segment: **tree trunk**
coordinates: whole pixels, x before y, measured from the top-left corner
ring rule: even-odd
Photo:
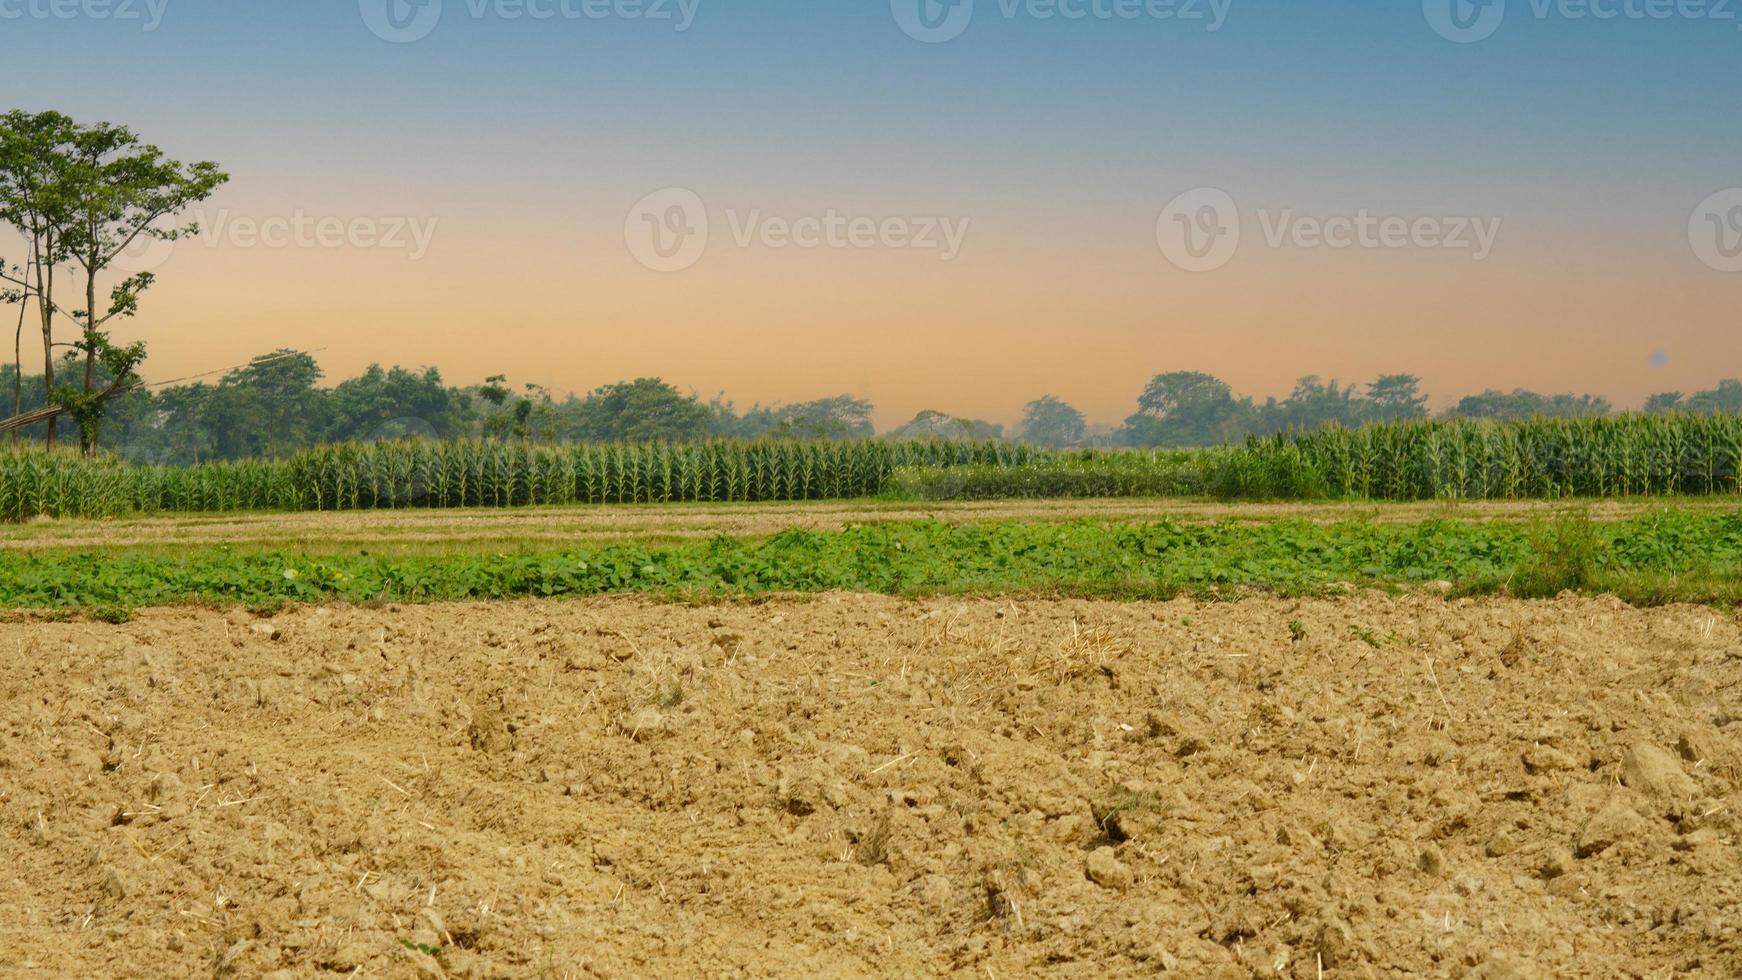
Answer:
[[[23,389],[22,370],[22,333],[27,317],[27,306],[29,298],[29,266],[24,273],[26,280],[20,302],[20,311],[15,334],[15,354],[14,403],[12,413],[14,417],[22,414],[22,393]],[[21,435],[15,430],[10,437],[12,443],[16,445]]]
[[[24,316],[26,299],[19,299],[17,306],[17,331],[12,334],[12,415],[19,416],[24,413]],[[12,443],[16,447],[19,436],[15,431],[12,435]]]
[[[44,356],[44,406],[51,405],[54,386],[53,333],[53,295],[54,269],[52,262],[44,260],[52,257],[53,245],[52,234],[37,258],[38,303],[42,327]],[[56,446],[56,422],[50,419],[45,439],[45,447],[51,450]]]
[[[95,274],[90,271],[95,265],[94,254],[86,266],[86,320],[84,339],[86,345],[83,386],[83,392],[87,397],[92,393],[95,382],[95,352],[94,339],[96,323],[96,291]],[[82,453],[88,457],[96,451],[96,431],[87,432],[85,425],[80,425],[80,443]]]

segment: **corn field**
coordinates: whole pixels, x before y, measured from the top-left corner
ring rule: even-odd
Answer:
[[[1375,425],[1354,430],[1328,429],[1306,435],[1256,439],[1223,461],[1214,480],[1219,495],[1242,498],[1265,497],[1291,499],[1336,498],[1402,501],[1436,499],[1545,499],[1742,493],[1742,415],[1630,415],[1575,420],[1545,419],[1515,423],[1440,421]]]
[[[786,501],[854,498],[876,495],[899,467],[1021,466],[1039,455],[1030,447],[998,442],[717,442],[671,445],[546,446],[492,441],[445,442],[405,441],[340,445],[307,451],[282,460],[226,462],[179,468],[128,464],[115,459],[25,451],[0,452],[0,521],[20,522],[37,516],[96,518],[165,512],[316,511],[400,508],[508,507],[571,504]]]
[[[0,521],[20,522],[37,516],[97,518],[168,512],[308,511],[410,508],[510,507],[571,504],[794,501],[870,497],[885,491],[898,469],[909,483],[923,470],[960,469],[969,478],[996,488],[1001,468],[1030,495],[1065,470],[1078,479],[1091,470],[1144,478],[1094,482],[1147,494],[1159,487],[1197,487],[1226,499],[1543,499],[1742,493],[1742,415],[1635,416],[1508,423],[1453,421],[1402,423],[1249,440],[1246,445],[1193,452],[1052,452],[1004,442],[735,442],[658,445],[547,446],[491,441],[446,442],[412,441],[339,445],[309,451],[284,459],[163,467],[31,450],[0,452]],[[1177,467],[1176,480],[1161,470]]]

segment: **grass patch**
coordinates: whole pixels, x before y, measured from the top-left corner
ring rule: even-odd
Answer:
[[[1523,598],[1548,598],[1564,592],[1587,589],[1598,578],[1605,551],[1605,544],[1600,527],[1586,514],[1578,512],[1535,524],[1529,529],[1530,547],[1527,557],[1509,581],[1508,592]]]

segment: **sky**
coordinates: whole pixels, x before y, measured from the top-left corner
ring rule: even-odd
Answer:
[[[1054,393],[1102,423],[1123,420],[1149,377],[1170,370],[1207,370],[1256,397],[1284,396],[1302,374],[1364,383],[1383,373],[1417,373],[1438,407],[1486,387],[1595,392],[1633,406],[1655,391],[1705,389],[1742,369],[1742,148],[1733,100],[1742,51],[1742,3],[1698,0],[951,0],[0,0],[0,105],[125,124],[178,159],[219,161],[233,180],[193,213],[202,235],[128,258],[160,279],[118,339],[148,341],[152,381],[230,366],[273,348],[314,349],[332,381],[374,363],[435,366],[456,385],[501,373],[564,393],[647,375],[746,406],[848,393],[873,400],[881,429],[928,408],[1008,423],[1028,400]]]

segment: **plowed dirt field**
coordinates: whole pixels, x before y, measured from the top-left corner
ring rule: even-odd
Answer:
[[[414,977],[854,975],[1296,977],[1742,976],[1742,633],[1735,618],[1698,607],[1637,610],[1603,598],[1537,603],[1359,595],[1333,601],[1123,603],[828,597],[690,608],[632,599],[387,608],[304,608],[259,620],[242,611],[150,610],[123,625],[12,621],[0,635],[0,974],[26,976]]]

